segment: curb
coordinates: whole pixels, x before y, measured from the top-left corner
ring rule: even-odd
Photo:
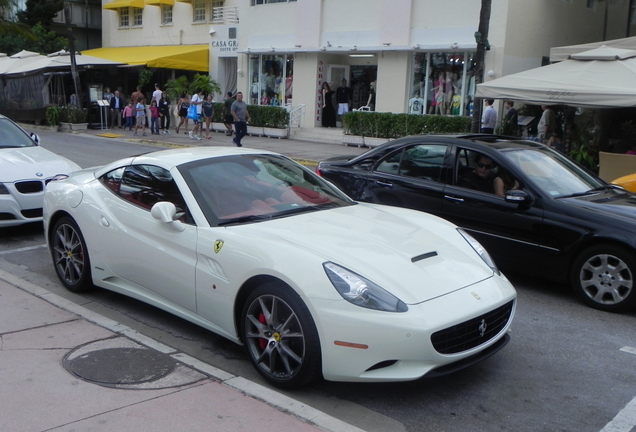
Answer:
[[[327,432],[365,432],[364,430],[344,422],[294,399],[279,393],[271,389],[210,365],[146,336],[131,328],[87,309],[41,287],[4,271],[0,269],[0,279],[51,304],[69,312],[73,313],[90,322],[143,345],[170,356],[175,360],[218,381],[223,385],[239,391],[244,394],[267,404],[283,412],[298,418]]]

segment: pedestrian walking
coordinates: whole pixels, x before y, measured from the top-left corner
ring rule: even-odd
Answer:
[[[170,123],[171,121],[170,105],[170,101],[166,93],[162,91],[162,95],[158,106],[159,108],[160,120],[161,130],[163,134],[169,134]]]
[[[202,109],[203,99],[201,94],[203,90],[197,89],[195,93],[192,97],[190,101],[190,106],[194,105],[196,109],[196,115],[193,120],[194,124],[193,130],[189,133],[190,139],[201,140],[202,128]]]
[[[114,128],[116,123],[120,130],[122,127],[122,110],[124,109],[123,100],[120,96],[120,92],[116,90],[113,97],[110,100],[111,124],[111,128]]]
[[[496,123],[497,117],[497,112],[492,106],[494,102],[494,99],[486,99],[485,102],[486,107],[482,115],[481,124],[481,133],[486,134],[493,134]]]
[[[143,97],[138,97],[136,107],[135,105],[136,119],[135,130],[134,135],[137,136],[138,134],[137,132],[140,127],[142,128],[142,136],[148,136],[145,132],[146,125],[145,106]]]
[[[190,104],[189,96],[185,91],[181,96],[177,103],[179,110],[179,115],[180,121],[176,128],[177,135],[181,126],[184,125],[185,133],[188,134],[188,120],[187,115]]]
[[[202,107],[203,115],[205,119],[206,127],[206,139],[211,139],[210,132],[210,125],[212,121],[214,114],[214,105],[213,98],[212,94],[208,94],[207,99],[203,102]]]
[[[241,139],[247,134],[247,124],[250,120],[250,116],[247,108],[247,104],[243,101],[243,95],[241,91],[236,94],[236,101],[233,102],[231,106],[231,113],[234,120],[235,134],[236,134],[232,141],[237,147],[242,147]]]
[[[151,134],[154,134],[159,135],[159,109],[157,105],[157,102],[153,99],[151,102],[150,108],[149,108],[151,115],[151,122],[150,126],[151,130]]]
[[[124,109],[123,112],[123,117],[125,118],[124,131],[127,127],[129,131],[132,131],[133,125],[133,118],[135,113],[132,100],[131,102],[130,100],[127,105]]]
[[[233,103],[236,99],[232,96],[232,92],[228,92],[227,97],[224,101],[224,124],[227,130],[226,132],[226,136],[231,136],[233,132],[232,126],[234,122],[233,117],[231,111],[231,107]]]

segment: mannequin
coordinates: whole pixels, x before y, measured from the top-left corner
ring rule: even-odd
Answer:
[[[445,85],[443,73],[439,73],[437,81],[436,79],[434,88],[435,90],[434,96],[436,104],[435,107],[435,114],[439,114],[441,115],[445,114],[445,100],[444,89]]]
[[[376,81],[372,81],[370,85],[369,95],[368,100],[366,106],[370,108],[371,111],[375,111],[375,107],[376,89]]]
[[[444,90],[445,94],[444,95],[445,101],[444,99],[444,104],[446,109],[445,114],[450,114],[453,95],[453,91],[454,89],[452,76],[450,71],[446,71],[445,73]]]
[[[423,114],[423,110],[425,101],[421,98],[419,93],[416,93],[413,98],[411,98],[408,102],[408,110],[409,114],[415,114],[419,115]]]

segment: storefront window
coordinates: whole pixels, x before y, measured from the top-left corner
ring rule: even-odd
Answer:
[[[473,53],[415,53],[413,59],[412,83],[407,112],[413,114],[461,115],[466,116],[472,115],[475,86]]]
[[[282,55],[251,55],[249,62],[251,82],[249,103],[254,104],[280,106],[287,104],[291,104],[293,85],[293,55]]]

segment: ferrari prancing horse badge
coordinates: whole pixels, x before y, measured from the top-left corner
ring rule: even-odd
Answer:
[[[222,248],[224,243],[222,240],[216,240],[214,244],[214,251],[215,253],[219,253],[219,252]]]

